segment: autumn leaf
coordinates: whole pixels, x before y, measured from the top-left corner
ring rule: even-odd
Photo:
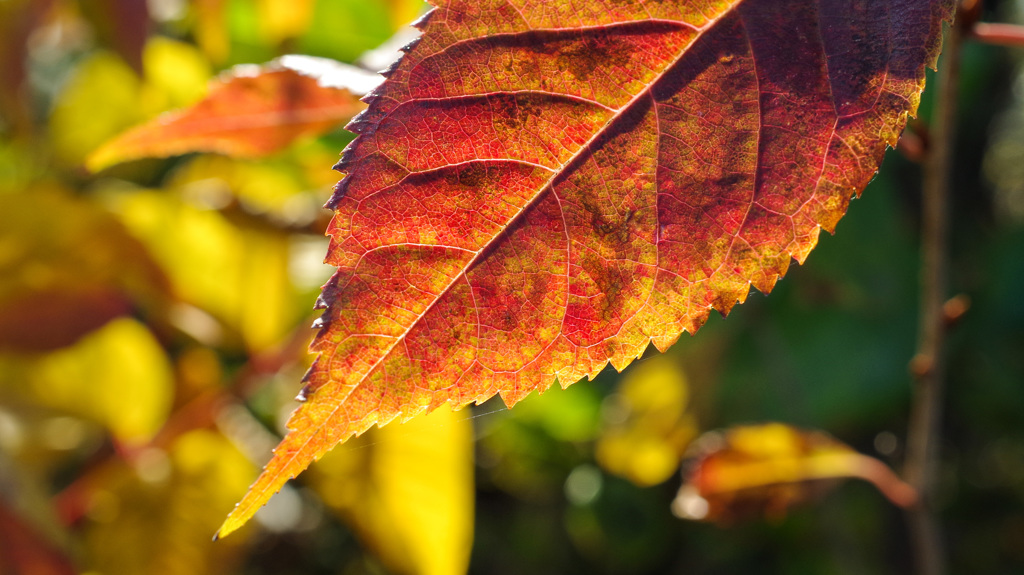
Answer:
[[[720,432],[709,432],[694,442],[696,458],[673,504],[673,512],[681,518],[727,522],[762,513],[770,517],[780,517],[790,506],[820,496],[836,485],[835,479],[860,478],[873,484],[896,505],[906,507],[916,502],[917,495],[913,488],[903,482],[881,461],[858,453],[846,445],[820,432],[800,430],[777,422],[761,425],[739,426]]]
[[[168,279],[143,245],[108,213],[79,199],[62,189],[39,185],[24,194],[0,195],[0,356],[12,352],[44,352],[67,346],[117,317],[130,314],[133,309],[156,315],[171,301]]]
[[[686,412],[689,392],[687,380],[677,361],[668,354],[652,357],[633,367],[623,379],[616,392],[604,402],[605,427],[595,446],[595,459],[605,470],[628,479],[636,485],[647,487],[663,482],[675,473],[687,447],[697,433],[697,425],[694,417]]]
[[[952,0],[756,0],[659,2],[568,0],[522,2],[446,0],[417,24],[423,36],[386,75],[388,80],[368,98],[369,108],[348,126],[358,135],[336,167],[347,174],[327,206],[336,210],[327,261],[338,268],[319,302],[326,310],[312,349],[317,355],[286,436],[264,472],[226,521],[220,534],[232,532],[287,481],[336,444],[370,428],[448,403],[457,408],[499,394],[510,406],[532,392],[594,376],[608,363],[620,370],[653,343],[660,351],[704,323],[712,308],[726,313],[754,287],[768,293],[793,259],[803,262],[823,228],[832,232],[854,194],[862,190],[918,105],[926,68],[937,60],[943,22],[952,18]]]
[[[444,407],[403,427],[393,426],[363,435],[360,442],[335,451],[320,462],[310,480],[328,507],[337,511],[392,572],[425,575],[452,575],[466,572],[472,545],[474,505],[473,493],[473,426],[471,420]]]
[[[304,56],[287,56],[265,66],[238,66],[214,82],[205,98],[190,108],[170,113],[128,131],[105,144],[90,155],[86,164],[94,172],[124,161],[147,157],[163,157],[197,151],[217,152],[237,157],[260,157],[279,151],[299,137],[322,134],[350,119],[365,107],[357,98],[365,94],[379,83],[379,78],[361,69],[329,60]]]

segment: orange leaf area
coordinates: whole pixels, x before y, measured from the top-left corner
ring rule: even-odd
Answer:
[[[871,482],[896,505],[906,507],[915,503],[918,498],[914,489],[902,481],[882,462],[861,454],[821,432],[800,430],[778,423],[734,427],[723,432],[709,432],[693,443],[699,453],[673,505],[673,512],[681,518],[728,522],[762,513],[770,517],[782,516],[791,505],[820,496],[837,483],[821,481],[848,478],[859,478]]]
[[[804,261],[823,228],[832,231],[854,195],[864,188],[918,104],[926,67],[937,60],[943,22],[952,16],[952,0],[734,0],[728,1],[446,0],[417,24],[424,34],[386,74],[388,80],[366,99],[370,107],[347,127],[358,135],[336,167],[347,174],[327,206],[335,209],[328,262],[338,267],[319,304],[326,309],[312,350],[318,354],[286,436],[261,476],[221,529],[222,535],[235,529],[287,481],[336,444],[371,427],[448,403],[457,408],[499,394],[510,406],[532,392],[594,376],[609,362],[620,370],[653,343],[661,350],[703,324],[712,308],[726,313],[754,287],[768,293],[792,260]]]
[[[301,56],[288,56],[265,66],[238,66],[214,82],[205,98],[190,108],[170,113],[128,131],[100,147],[87,160],[88,167],[94,172],[124,161],[148,157],[163,157],[197,151],[214,152],[245,158],[265,156],[283,149],[299,137],[322,134],[351,119],[366,106],[357,99],[380,82],[375,76],[358,68],[327,60]]]

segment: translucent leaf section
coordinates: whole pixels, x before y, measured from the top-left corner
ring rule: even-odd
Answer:
[[[336,210],[328,261],[339,268],[324,290],[325,315],[313,349],[318,355],[287,435],[263,474],[221,530],[230,533],[285,482],[334,445],[370,427],[447,403],[457,407],[499,394],[511,405],[533,391],[596,375],[609,362],[620,370],[653,342],[661,350],[704,323],[712,307],[726,313],[754,287],[767,293],[793,260],[804,261],[822,229],[833,230],[853,195],[862,190],[918,105],[926,65],[936,62],[943,22],[952,16],[952,0],[660,0],[448,0],[419,23],[424,35],[393,68],[348,129],[359,134],[337,167],[347,174],[328,205]]]
[[[86,164],[94,172],[124,161],[148,157],[163,157],[197,151],[216,152],[236,157],[262,157],[281,150],[300,137],[322,134],[351,119],[365,107],[357,98],[378,85],[379,79],[361,69],[324,59],[301,56],[286,56],[263,67],[248,65],[237,67],[213,82],[207,97],[189,108],[166,114],[150,122],[132,129],[105,144],[90,155]]]

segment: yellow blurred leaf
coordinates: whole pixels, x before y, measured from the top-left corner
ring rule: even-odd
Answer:
[[[138,443],[150,438],[163,424],[172,404],[174,389],[172,369],[162,347],[144,325],[132,319],[120,318],[83,338],[74,346],[34,358],[0,356],[0,392],[34,404],[87,418],[103,425],[123,442]]]
[[[74,165],[80,164],[91,151],[121,131],[143,119],[139,111],[138,99],[141,81],[126,63],[112,52],[97,52],[81,64],[68,84],[60,93],[54,107],[49,123],[51,143],[56,157],[65,164]]]
[[[430,6],[423,0],[386,0],[389,8],[390,22],[393,28],[397,29],[401,27],[409,24],[418,18],[421,14],[425,13]]]
[[[147,42],[143,55],[145,80],[140,97],[142,101],[142,116],[150,117],[170,109],[192,105],[206,95],[212,73],[211,66],[202,53],[192,45],[162,37],[154,37]]]
[[[684,451],[697,432],[696,422],[685,411],[688,399],[687,378],[675,358],[665,355],[658,355],[645,360],[637,365],[626,374],[617,392],[607,400],[604,416],[607,423],[595,447],[595,458],[602,467],[610,472],[628,479],[639,486],[655,485],[668,479],[678,468]]]
[[[204,94],[211,72],[201,53],[190,45],[156,36],[147,42],[143,55],[145,82],[119,57],[109,52],[97,52],[80,65],[67,86],[59,94],[50,119],[50,133],[56,157],[65,164],[77,165],[103,143],[127,128],[171,108],[192,104]]]
[[[280,166],[268,162],[248,161],[213,155],[203,155],[193,159],[177,170],[166,184],[166,188],[179,192],[188,200],[208,205],[239,201],[248,213],[263,214],[287,220],[287,215],[297,199],[303,197],[306,191],[295,175],[284,170]],[[321,211],[322,195],[308,200],[319,201],[315,206],[317,213]]]
[[[253,350],[263,349],[281,340],[305,312],[306,304],[296,300],[296,293],[289,277],[289,244],[287,234],[271,230],[235,226],[221,214],[201,203],[212,200],[199,189],[191,204],[174,194],[146,191],[112,195],[111,202],[129,229],[144,242],[171,279],[175,291],[180,298],[212,315],[241,334],[246,344]],[[197,314],[179,314],[178,322],[195,323]],[[221,182],[210,181],[215,198]]]
[[[315,0],[258,0],[258,11],[262,34],[267,43],[276,45],[287,39],[294,38],[302,34],[309,26],[312,17]]]
[[[391,569],[398,573],[424,575],[463,575],[467,569],[473,534],[474,502],[472,425],[465,414],[442,407],[428,415],[418,417],[402,425],[372,430],[345,448],[328,453],[311,471],[313,484],[327,505],[341,513],[357,532],[362,540]]]
[[[219,575],[232,572],[239,559],[245,538],[213,544],[209,537],[221,519],[220,509],[229,505],[242,494],[255,475],[254,466],[225,438],[211,431],[197,430],[179,437],[167,452],[151,447],[135,458],[131,466],[120,463],[111,466],[96,478],[85,496],[86,520],[83,526],[85,565],[99,573],[112,574],[129,573],[171,575]]]
[[[878,460],[858,453],[842,443],[819,431],[806,431],[778,423],[770,423],[762,425],[738,426],[724,431],[705,434],[694,443],[699,452],[673,505],[673,510],[679,517],[725,522],[760,514],[778,518],[792,505],[820,496],[836,485],[836,481],[826,482],[821,481],[849,478],[859,478],[871,482],[894,504],[904,507],[914,504],[917,497],[913,488],[903,482],[886,466]]]
[[[225,8],[226,0],[193,0],[196,22],[194,28],[194,32],[197,42],[210,61],[216,64],[222,64],[227,58],[230,51],[230,45],[228,31],[225,19]]]
[[[0,196],[0,350],[44,351],[71,344],[83,335],[101,326],[112,318],[129,313],[134,307],[150,312],[159,311],[169,297],[167,280],[140,242],[133,238],[116,218],[98,207],[55,188],[38,186],[25,192]]]

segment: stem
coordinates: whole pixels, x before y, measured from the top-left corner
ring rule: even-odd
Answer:
[[[923,575],[943,575],[946,571],[946,561],[943,550],[941,527],[934,509],[935,481],[938,470],[937,447],[940,441],[940,427],[945,369],[943,351],[946,326],[943,309],[947,291],[949,201],[952,159],[956,133],[957,91],[959,82],[960,50],[964,34],[960,17],[946,38],[944,64],[939,71],[934,112],[931,145],[924,163],[922,198],[920,294],[920,310],[917,352],[910,365],[914,380],[913,400],[908,432],[905,477],[920,495],[918,503],[907,510],[919,572]]]
[[[1024,47],[1024,26],[1010,24],[994,23],[977,23],[972,28],[970,32],[970,37],[974,40],[990,44],[1012,47]]]

